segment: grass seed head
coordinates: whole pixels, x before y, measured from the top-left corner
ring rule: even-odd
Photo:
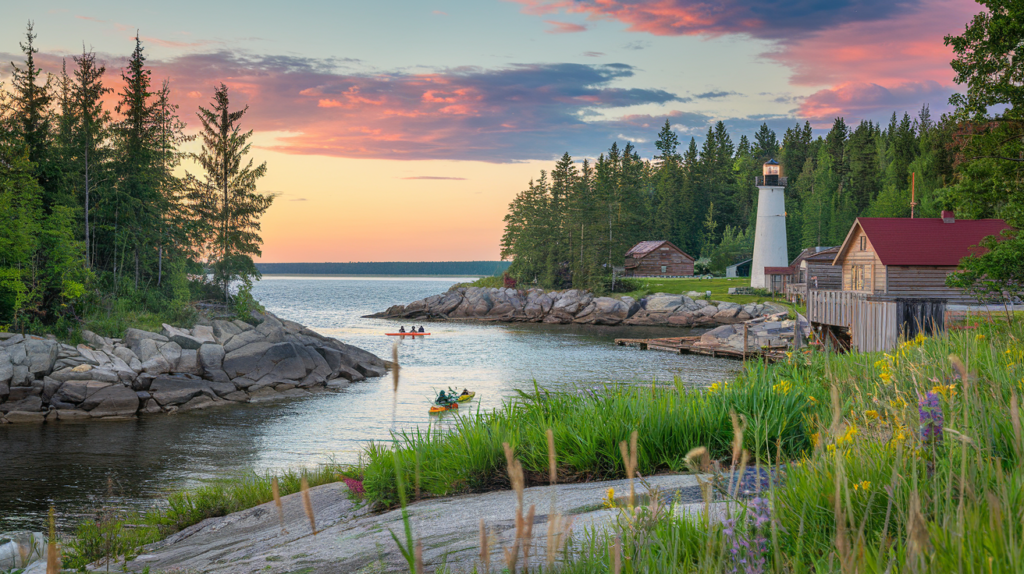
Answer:
[[[311,529],[314,536],[317,534],[314,512],[309,492],[309,486],[306,477],[303,475],[301,479],[301,492],[304,508],[311,525]]]
[[[548,449],[549,475],[549,481],[551,485],[556,484],[557,480],[556,454],[553,430],[549,428],[546,432]]]

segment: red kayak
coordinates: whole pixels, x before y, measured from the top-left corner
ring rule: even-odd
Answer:
[[[386,333],[387,336],[413,336],[411,337],[420,336],[426,336],[432,334],[430,333]]]

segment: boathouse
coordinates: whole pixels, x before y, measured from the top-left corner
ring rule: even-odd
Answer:
[[[631,248],[625,255],[625,277],[688,277],[694,275],[694,258],[667,240],[642,241]]]
[[[983,252],[977,245],[986,236],[997,235],[1009,226],[1002,220],[956,220],[952,212],[944,211],[941,218],[858,218],[832,260],[833,272],[842,277],[840,286],[833,288],[807,289],[808,321],[837,341],[843,341],[862,351],[888,350],[896,346],[899,337],[913,337],[920,331],[931,333],[943,330],[946,304],[976,304],[974,299],[962,291],[946,287],[945,278],[955,271],[962,257]]]

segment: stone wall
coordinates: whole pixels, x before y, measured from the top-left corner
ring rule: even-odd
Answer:
[[[405,305],[397,305],[370,317],[413,319],[469,319],[505,322],[537,322],[563,324],[569,323],[607,325],[653,325],[689,327],[704,327],[743,322],[762,315],[780,312],[786,309],[770,304],[748,305],[699,299],[700,294],[692,291],[686,295],[654,294],[637,301],[630,297],[596,297],[590,292],[574,289],[559,291],[545,291],[541,289],[519,290],[508,288],[462,287]]]
[[[129,328],[122,339],[108,339],[86,330],[83,334],[88,344],[70,346],[49,338],[0,332],[0,423],[33,422],[133,417],[140,413],[173,413],[239,402],[255,402],[277,398],[302,396],[324,389],[339,389],[362,379],[384,376],[386,363],[371,353],[321,335],[297,323],[266,314],[257,327],[241,321],[216,321],[187,330],[165,325],[159,334]]]

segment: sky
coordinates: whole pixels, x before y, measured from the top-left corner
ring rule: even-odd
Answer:
[[[140,35],[155,81],[168,80],[182,117],[194,133],[198,106],[208,106],[216,84],[227,85],[233,107],[249,106],[242,127],[254,130],[253,160],[269,165],[259,190],[277,195],[263,222],[263,262],[497,260],[504,217],[512,197],[565,152],[580,160],[596,157],[614,143],[632,142],[643,156],[652,157],[657,133],[667,119],[685,144],[694,136],[699,144],[711,123],[725,121],[735,142],[767,122],[781,137],[786,128],[808,120],[822,135],[839,115],[850,125],[865,119],[886,122],[893,112],[915,114],[927,103],[934,117],[949,110],[948,97],[957,90],[943,36],[960,33],[982,6],[967,0],[723,0],[705,3],[686,0],[430,0],[243,2],[180,0],[171,4],[100,0],[87,3],[55,0],[7,6],[0,26],[0,81],[7,80],[28,20],[34,22],[39,61],[47,71],[59,72],[61,60],[91,49],[107,67],[107,85],[120,89],[120,71]]]

